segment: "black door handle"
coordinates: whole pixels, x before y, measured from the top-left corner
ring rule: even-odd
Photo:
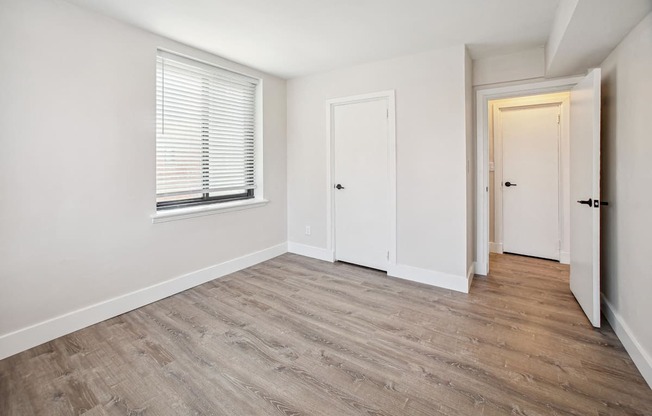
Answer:
[[[516,186],[518,185],[514,183],[512,183],[508,181],[507,183],[506,181],[504,185],[507,187]]]
[[[335,188],[339,190],[345,189],[344,186],[340,185],[342,184],[339,184],[335,185]]]
[[[579,200],[577,201],[578,203],[586,205],[591,206],[593,205],[593,201],[590,197],[588,200]]]

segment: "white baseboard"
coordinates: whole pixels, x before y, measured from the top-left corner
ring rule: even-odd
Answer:
[[[570,264],[570,253],[565,251],[560,251],[559,255],[559,259],[560,263],[565,264]]]
[[[489,251],[493,253],[503,254],[503,245],[502,243],[490,242],[489,245]]]
[[[129,293],[26,327],[0,336],[0,359],[2,359],[67,334],[135,309],[207,282],[246,268],[278,256],[287,252],[287,244],[283,243],[278,245],[190,273]]]
[[[405,265],[396,264],[389,265],[387,273],[390,276],[417,282],[465,293],[468,293],[470,284],[466,276],[461,276],[439,272]]]
[[[603,294],[601,294],[602,306],[602,310],[607,320],[620,340],[636,366],[649,386],[652,388],[652,357],[643,347],[638,341],[627,324]]]
[[[475,262],[473,262],[469,267],[468,271],[467,272],[467,277],[468,285],[466,293],[469,293],[475,274]]]
[[[302,244],[293,242],[288,242],[288,252],[308,257],[326,261],[330,262],[334,262],[334,254],[332,250]]]

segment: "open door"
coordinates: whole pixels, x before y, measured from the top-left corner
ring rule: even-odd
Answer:
[[[601,72],[598,68],[590,71],[588,75],[571,90],[570,99],[570,172],[571,214],[570,223],[571,235],[570,244],[571,248],[570,289],[590,321],[594,327],[600,327],[600,198],[600,132]]]

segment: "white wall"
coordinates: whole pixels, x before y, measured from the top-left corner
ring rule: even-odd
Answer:
[[[3,0],[0,4],[0,266],[0,336],[59,315],[285,242],[286,238],[286,82],[87,11],[60,0]],[[178,51],[264,79],[264,156],[265,196],[271,202],[263,207],[152,225],[150,216],[155,210],[155,62],[157,46]]]
[[[342,97],[392,89],[396,90],[397,137],[397,263],[425,270],[465,277],[467,269],[467,204],[466,141],[465,47],[460,46],[388,60],[380,61],[288,81],[288,241],[327,250],[326,199],[330,186],[327,182],[327,168],[326,99]],[[312,232],[309,237],[304,234],[305,226],[311,226]]]
[[[652,13],[645,18],[602,63],[602,199],[610,203],[602,212],[602,292],[608,303],[607,316],[632,357],[652,387],[652,303],[650,299],[652,292],[652,280],[649,261],[652,250],[652,219],[650,215],[652,204],[652,170],[650,166],[652,159],[652,118],[650,114],[650,99],[652,92]]]
[[[564,35],[567,30],[579,1],[580,0],[560,0],[550,33],[548,41],[545,47],[545,67],[546,69],[550,68],[552,61],[555,57],[563,39]]]
[[[545,73],[545,55],[543,46],[509,54],[479,59],[473,61],[473,86],[479,86],[507,82],[530,80],[542,78]]]

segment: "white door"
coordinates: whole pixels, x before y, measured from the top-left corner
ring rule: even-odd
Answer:
[[[600,327],[600,162],[600,107],[601,93],[600,89],[601,73],[599,68],[593,70],[571,90],[570,103],[570,154],[571,232],[570,244],[571,248],[570,289],[594,327]]]
[[[560,242],[559,199],[559,154],[560,132],[559,124],[560,104],[552,104],[507,108],[501,109],[500,119],[501,123],[500,129],[502,141],[502,199],[503,251],[513,253],[550,259],[559,260]]]
[[[383,98],[372,100],[336,105],[333,110],[334,172],[335,246],[335,259],[382,270],[387,270],[389,239],[389,194],[388,127],[388,100]]]

